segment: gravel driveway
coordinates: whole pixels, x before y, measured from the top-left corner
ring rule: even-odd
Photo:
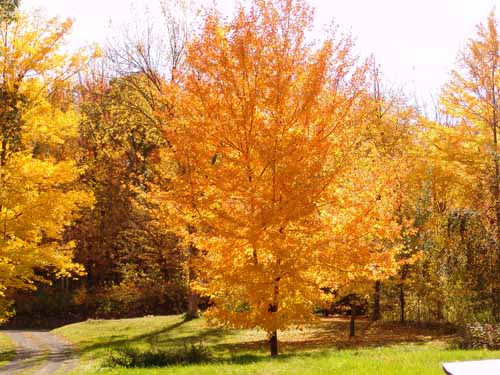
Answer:
[[[0,374],[7,374],[12,375],[17,374],[28,373],[31,375],[51,375],[59,373],[64,374],[70,372],[76,365],[77,359],[71,344],[65,340],[47,331],[9,330],[10,331],[0,331],[5,334],[13,341],[16,346],[16,355],[13,361],[0,368]]]

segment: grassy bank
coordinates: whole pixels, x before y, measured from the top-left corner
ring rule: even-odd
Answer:
[[[358,336],[354,339],[348,338],[348,322],[344,319],[325,319],[303,330],[293,330],[280,335],[282,353],[278,359],[269,359],[265,333],[250,330],[240,331],[230,331],[209,327],[203,319],[186,322],[179,316],[166,316],[121,320],[89,321],[58,328],[56,332],[65,336],[75,343],[81,356],[81,364],[74,374],[121,374],[125,375],[202,374],[372,374],[443,374],[441,367],[442,362],[491,358],[500,358],[500,352],[480,350],[470,351],[454,349],[454,334],[445,327],[439,326],[424,327],[415,325],[383,324],[370,325],[366,320],[358,323]],[[105,369],[101,368],[111,349],[125,345],[140,348],[178,349],[184,345],[201,342],[210,351],[212,359],[208,364],[179,366],[153,369]]]
[[[0,333],[0,368],[14,358],[15,354],[15,349],[14,345],[10,339],[6,335],[1,332]]]

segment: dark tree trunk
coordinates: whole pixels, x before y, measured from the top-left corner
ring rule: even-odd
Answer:
[[[403,323],[405,322],[405,299],[404,288],[404,284],[401,283],[399,287],[400,291],[399,295],[400,309],[400,322]]]
[[[189,320],[195,319],[199,317],[198,312],[199,295],[194,292],[190,292],[190,294],[188,298],[188,306],[186,314],[186,319]]]
[[[351,304],[350,321],[350,337],[354,337],[355,335],[355,321],[356,313],[357,309],[355,304]]]
[[[268,312],[273,314],[278,312],[279,302],[279,289],[280,291],[279,285],[281,276],[277,276],[274,281],[274,289],[273,302],[269,305]],[[272,357],[278,356],[279,351],[277,330],[275,330],[270,332],[269,339],[271,358]],[[281,262],[279,258],[277,261],[277,264],[279,267]]]
[[[278,338],[277,331],[274,331],[270,334],[269,338],[270,352],[272,357],[278,356],[279,351],[278,342]]]
[[[405,308],[406,302],[405,298],[404,283],[407,277],[409,271],[409,267],[408,264],[406,264],[402,266],[401,270],[400,279],[401,281],[399,285],[399,292],[400,314],[400,322],[403,323],[405,322]]]
[[[374,289],[373,306],[372,321],[376,321],[380,320],[381,316],[380,307],[380,300],[381,282],[377,280],[375,283]]]
[[[436,315],[436,319],[439,321],[442,321],[444,319],[443,310],[443,303],[440,299],[437,303],[436,309],[437,309]]]
[[[195,319],[199,317],[198,313],[199,295],[193,291],[190,286],[188,299],[188,303],[186,315],[186,320],[190,320]],[[196,276],[194,268],[192,264],[192,259],[198,255],[198,250],[195,246],[191,244],[188,248],[188,275],[189,279],[188,286],[191,281],[195,279]]]

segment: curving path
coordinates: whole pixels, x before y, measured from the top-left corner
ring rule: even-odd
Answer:
[[[16,355],[13,361],[0,368],[0,375],[28,374],[33,375],[51,375],[59,373],[65,374],[71,371],[75,366],[77,362],[77,357],[70,343],[48,331],[28,331],[10,330],[1,332],[5,334],[13,341],[16,346]]]

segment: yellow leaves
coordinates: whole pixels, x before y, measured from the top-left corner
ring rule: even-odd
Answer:
[[[95,60],[93,59],[98,59],[104,57],[104,52],[100,46],[96,44],[93,46],[93,50],[91,56],[90,54],[90,59]]]
[[[64,112],[58,108],[54,108],[50,103],[39,100],[37,105],[24,115],[23,119],[26,123],[26,129],[23,135],[25,144],[32,146],[36,144],[53,145],[60,145],[70,139],[76,139],[78,135],[78,125],[81,118],[76,112],[70,109]]]
[[[74,73],[75,61],[81,61],[81,57],[69,57],[59,52],[61,44],[71,25],[71,21],[60,22],[56,19],[45,20],[38,14],[21,15],[9,25],[1,24],[3,38],[0,42],[0,68],[3,72],[3,91],[0,115],[4,119],[0,131],[0,291],[35,287],[35,282],[43,282],[45,278],[34,272],[41,269],[55,272],[57,276],[81,275],[83,271],[81,266],[75,264],[72,259],[73,243],[64,243],[62,236],[64,230],[78,215],[79,208],[91,206],[93,200],[92,195],[78,187],[78,179],[81,172],[65,149],[78,135],[79,116],[71,107],[66,79]],[[5,316],[8,301],[0,298],[0,318]]]
[[[452,77],[444,89],[440,99],[442,124],[429,124],[426,137],[434,164],[434,181],[436,186],[441,188],[441,201],[447,203],[449,207],[469,207],[477,209],[485,205],[485,195],[481,181],[489,181],[488,185],[495,180],[493,173],[498,148],[495,133],[498,126],[497,92],[500,85],[500,76],[498,72],[500,47],[497,34],[495,17],[491,13],[486,25],[478,26],[478,35],[470,41],[460,55],[459,69],[452,71]],[[453,189],[448,188],[451,181]]]
[[[224,39],[227,33],[227,32],[224,28],[219,25],[217,25],[215,29],[215,36],[219,39]]]
[[[73,217],[72,212],[76,211],[80,206],[89,206],[92,202],[91,196],[87,192],[74,190],[62,191],[63,187],[72,185],[79,175],[73,161],[68,161],[56,163],[46,160],[33,159],[30,154],[18,154],[9,159],[8,163],[2,170],[4,176],[2,194],[0,203],[4,210],[10,211],[10,215],[4,214],[2,220],[6,229],[18,234],[30,232],[36,234],[38,230],[42,230],[51,238],[59,238],[62,226],[68,224]],[[37,237],[29,237],[36,241]]]
[[[64,40],[72,25],[72,20],[61,21],[57,18],[45,19],[40,12],[33,12],[29,14],[19,14],[15,22],[10,24],[2,23],[0,27],[4,36],[0,42],[0,69],[4,72],[3,79],[3,85],[9,90],[18,90],[20,85],[30,79],[35,78],[39,80],[45,89],[52,89],[59,84],[65,84],[67,79],[84,66],[85,59],[77,54],[69,56],[61,52]],[[39,91],[36,95],[41,94]]]

